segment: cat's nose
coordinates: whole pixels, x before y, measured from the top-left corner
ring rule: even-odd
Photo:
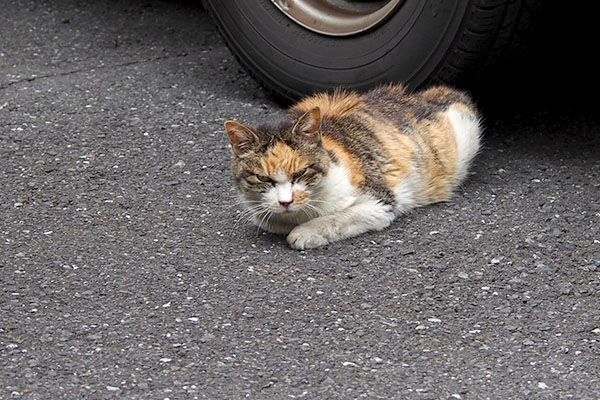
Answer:
[[[281,205],[286,208],[294,201],[292,200],[290,201],[279,201],[280,205]]]

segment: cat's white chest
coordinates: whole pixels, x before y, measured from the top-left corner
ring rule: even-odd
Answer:
[[[320,210],[324,214],[328,214],[351,206],[357,199],[356,189],[351,183],[347,171],[340,165],[336,163],[332,163],[328,173],[321,183],[320,191],[314,195],[313,205]]]

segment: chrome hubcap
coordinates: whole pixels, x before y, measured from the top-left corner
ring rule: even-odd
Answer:
[[[305,28],[324,35],[333,36],[347,36],[357,34],[371,29],[393,13],[403,0],[372,0],[368,1],[348,0],[271,0],[278,9],[288,17]]]

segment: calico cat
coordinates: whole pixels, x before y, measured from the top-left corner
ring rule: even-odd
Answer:
[[[291,247],[299,250],[317,247],[369,231],[382,230],[391,224],[395,217],[415,207],[446,200],[466,176],[469,165],[479,149],[481,130],[480,117],[471,99],[465,93],[446,87],[436,87],[409,95],[401,85],[388,85],[360,94],[343,90],[315,95],[304,99],[290,108],[287,119],[250,128],[234,121],[225,122],[233,153],[232,171],[241,200],[249,217],[261,228],[274,233],[285,234]]]

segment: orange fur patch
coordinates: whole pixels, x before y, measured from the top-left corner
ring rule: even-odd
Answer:
[[[337,118],[345,116],[360,105],[359,95],[354,92],[348,92],[344,90],[336,90],[333,94],[327,93],[321,93],[304,99],[292,107],[290,111],[304,113],[316,107],[319,107],[322,117]]]
[[[349,152],[341,145],[329,137],[324,136],[322,140],[324,148],[333,154],[346,168],[349,174],[349,178],[352,185],[356,187],[362,183],[365,179],[365,177],[361,170],[359,161],[356,156]]]
[[[454,179],[457,165],[458,153],[457,143],[454,134],[452,125],[448,117],[445,113],[439,113],[436,121],[427,121],[420,124],[419,129],[423,133],[419,138],[422,146],[425,163],[421,172],[425,185],[420,195],[430,201],[439,201],[446,200],[449,196],[454,183]]]
[[[373,133],[381,145],[387,157],[387,162],[382,163],[382,172],[384,182],[388,188],[392,189],[401,182],[404,177],[409,173],[412,167],[411,162],[413,158],[416,146],[412,140],[404,134],[390,121],[382,119],[376,119],[366,113],[359,113],[358,115],[361,120]]]
[[[405,89],[403,85],[399,84],[390,83],[387,87],[389,93],[395,96],[403,96],[405,93]]]
[[[278,142],[261,160],[261,165],[265,173],[269,176],[274,177],[279,170],[290,177],[298,170],[307,166],[308,162],[301,157],[297,152],[283,142]]]
[[[306,192],[303,190],[299,190],[297,189],[292,192],[292,198],[294,203],[298,204],[302,204],[306,202],[307,196]]]

